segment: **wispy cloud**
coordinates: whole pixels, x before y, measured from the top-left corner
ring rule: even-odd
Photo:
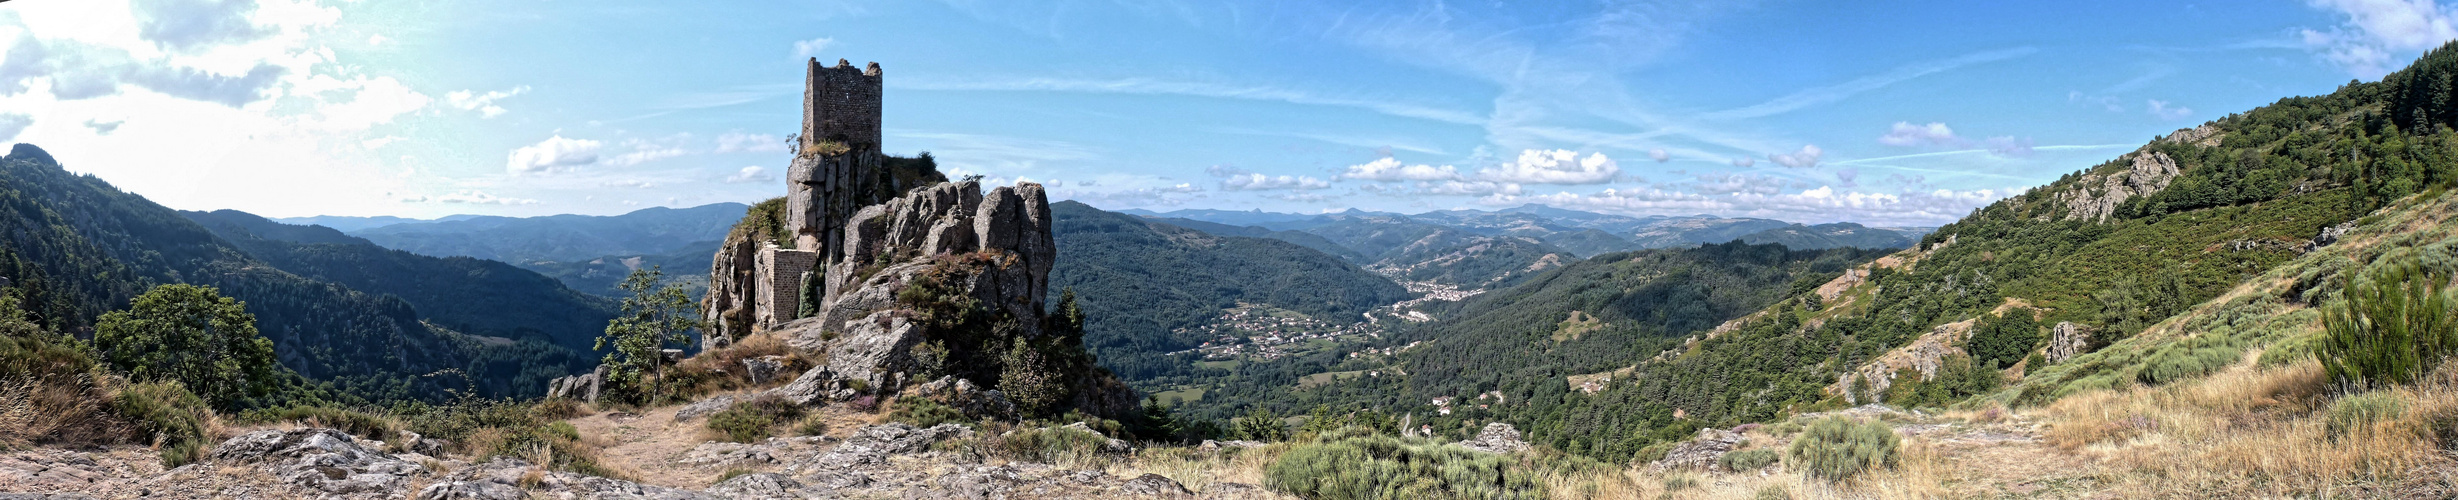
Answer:
[[[921,90],[960,91],[1017,91],[1189,96],[1211,98],[1282,102],[1296,104],[1361,109],[1392,116],[1468,125],[1482,124],[1485,118],[1472,112],[1434,106],[1403,103],[1379,98],[1329,96],[1287,88],[1133,77],[1107,80],[1090,79],[1034,78],[1011,80],[955,82],[925,82],[904,86],[891,82],[891,86]]]
[[[1911,64],[1880,73],[1829,86],[1806,89],[1758,104],[1703,114],[1705,118],[1719,120],[1754,118],[1785,113],[1812,106],[1840,101],[1849,97],[1924,76],[1973,65],[2006,60],[2027,56],[2037,52],[2036,48],[2022,47],[1976,53],[1948,59]]]

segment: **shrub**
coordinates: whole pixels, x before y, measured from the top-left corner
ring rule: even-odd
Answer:
[[[121,390],[114,402],[114,410],[132,423],[142,439],[150,439],[166,468],[188,464],[203,459],[213,415],[205,401],[174,380],[133,384]]]
[[[2447,279],[2426,272],[2412,261],[2367,273],[2356,283],[2344,287],[2343,299],[2326,306],[2324,314],[2325,336],[2317,351],[2327,374],[2339,385],[2350,390],[2410,383],[2439,364],[2458,344],[2458,322],[2453,321],[2450,299],[2442,292]]]
[[[370,440],[387,441],[396,439],[401,428],[400,422],[387,416],[366,412],[323,406],[292,406],[274,410],[253,410],[240,414],[239,421],[253,423],[290,421],[299,422],[314,427],[331,428]]]
[[[1811,424],[1803,434],[1792,442],[1787,454],[1791,462],[1809,475],[1831,481],[1842,481],[1873,469],[1891,467],[1897,462],[1900,439],[1887,424],[1879,422],[1866,422],[1845,417],[1827,417]]]
[[[2040,326],[2034,318],[2031,309],[2016,308],[2008,311],[2003,316],[1983,316],[1980,324],[1966,342],[1966,346],[1976,365],[2010,366],[2038,347],[2043,337]]]
[[[2339,398],[2327,411],[2326,427],[2331,436],[2342,436],[2359,429],[2367,428],[2381,422],[2399,419],[2404,416],[2406,409],[2405,401],[2393,393],[2375,391]]]
[[[1791,500],[1793,496],[1790,491],[1779,485],[1769,485],[1757,491],[1753,497],[1754,500]]]
[[[1518,460],[1501,455],[1481,453],[1423,438],[1397,438],[1384,435],[1338,432],[1327,434],[1325,441],[1292,447],[1266,469],[1265,485],[1305,498],[1339,500],[1442,498],[1517,499],[1547,498],[1536,471],[1520,466]]]
[[[795,435],[800,436],[818,436],[823,435],[828,431],[828,426],[825,418],[819,415],[811,415],[806,417],[795,425],[794,430]]]
[[[730,442],[751,443],[770,435],[770,429],[779,423],[801,417],[804,413],[799,406],[778,397],[759,397],[737,403],[727,409],[710,415],[705,425],[709,429],[718,433]]]
[[[257,332],[254,315],[248,313],[244,303],[219,295],[215,288],[180,284],[158,286],[135,299],[130,309],[103,314],[96,322],[95,343],[105,362],[135,381],[177,381],[218,408],[238,408],[243,401],[269,394],[277,385],[281,368],[276,364],[272,343]]]
[[[545,456],[537,465],[584,474],[613,477],[614,473],[596,463],[596,449],[581,440],[575,427],[567,422],[546,422],[537,408],[504,400],[466,398],[443,406],[409,404],[396,409],[404,426],[415,433],[451,442],[452,450],[480,461],[496,456]]]
[[[899,399],[887,416],[887,421],[903,423],[917,427],[925,428],[947,423],[954,423],[972,425],[976,423],[972,418],[965,416],[962,412],[931,399],[918,397],[905,397]]]
[[[1750,471],[1760,469],[1780,461],[1780,455],[1776,451],[1767,449],[1754,449],[1730,452],[1720,457],[1718,461],[1721,466],[1727,470],[1736,471]]]
[[[1093,456],[1099,453],[1107,438],[1096,433],[1063,426],[1055,426],[1019,430],[989,439],[989,445],[993,454],[1017,461],[1044,463],[1058,463],[1064,460]]]
[[[1696,477],[1685,474],[1668,477],[1662,483],[1666,492],[1685,490],[1698,486],[1698,481]]]
[[[1266,442],[1286,440],[1288,430],[1285,422],[1268,409],[1256,404],[1245,416],[1233,419],[1231,433],[1239,439]]]

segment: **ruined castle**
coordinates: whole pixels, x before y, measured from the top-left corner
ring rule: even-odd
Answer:
[[[843,260],[844,222],[863,207],[886,202],[914,187],[947,180],[923,160],[887,157],[881,150],[883,89],[881,68],[875,61],[860,69],[841,59],[833,67],[812,59],[808,62],[802,121],[788,174],[783,240],[761,242],[756,237],[730,238],[712,263],[711,291],[702,306],[710,347],[753,331],[773,328],[800,315],[806,291],[814,291],[825,276],[823,264]]]

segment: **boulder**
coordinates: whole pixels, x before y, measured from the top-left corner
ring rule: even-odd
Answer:
[[[737,396],[729,395],[722,395],[697,401],[680,409],[675,413],[674,418],[678,422],[692,419],[726,410],[734,405],[740,400]]]
[[[1473,439],[1462,441],[1456,444],[1473,450],[1490,453],[1514,453],[1528,449],[1530,445],[1521,439],[1520,433],[1510,424],[1497,422],[1487,424]]]
[[[917,386],[911,391],[914,395],[940,402],[967,415],[978,419],[1012,421],[1017,418],[1016,407],[1001,391],[981,388],[969,380],[948,376],[944,376],[936,380]]]
[[[597,401],[606,375],[607,368],[601,365],[590,373],[556,378],[551,380],[547,392],[548,397],[558,397],[584,401],[593,403]]]
[[[1697,470],[1720,471],[1719,459],[1732,450],[1744,439],[1741,434],[1718,428],[1701,428],[1692,440],[1675,445],[1664,458],[1651,464],[1649,470],[1655,474],[1673,470]]]
[[[827,470],[842,470],[858,466],[884,464],[889,456],[914,454],[926,451],[934,444],[944,440],[971,438],[974,434],[970,428],[957,424],[945,424],[923,429],[900,423],[890,423],[865,427],[856,431],[833,450],[812,459],[788,466],[788,472],[813,472]]]
[[[408,488],[408,476],[427,474],[424,468],[387,454],[368,450],[347,434],[334,429],[307,428],[282,430],[269,429],[252,432],[228,440],[216,447],[211,456],[218,461],[238,463],[270,463],[271,475],[283,481],[330,495],[393,494]]]
[[[704,492],[710,495],[730,499],[796,499],[806,497],[798,491],[803,488],[803,484],[783,475],[771,473],[756,473],[741,475],[709,487]]]
[[[1164,496],[1173,497],[1190,496],[1194,494],[1177,482],[1159,474],[1147,473],[1128,481],[1121,485],[1120,489],[1127,493],[1142,496]]]
[[[768,355],[759,357],[741,360],[745,367],[746,375],[751,385],[756,386],[765,385],[786,368],[786,357],[778,355]]]

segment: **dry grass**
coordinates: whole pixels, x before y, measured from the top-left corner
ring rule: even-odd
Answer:
[[[718,392],[756,388],[750,382],[748,371],[742,361],[767,356],[783,356],[785,366],[778,371],[776,377],[761,386],[783,385],[812,366],[811,362],[796,354],[778,334],[764,332],[745,337],[723,348],[704,351],[673,366],[666,375],[666,381],[674,384],[671,388],[678,401],[687,401]]]
[[[1145,473],[1159,474],[1176,481],[1190,490],[1200,492],[1213,484],[1225,483],[1264,484],[1265,470],[1291,446],[1285,443],[1252,448],[1224,449],[1220,453],[1204,454],[1185,447],[1146,447],[1139,450],[1133,460],[1118,462],[1105,471],[1123,477],[1132,477]]]
[[[106,444],[126,441],[131,435],[130,427],[114,415],[108,404],[112,399],[109,389],[96,386],[48,383],[31,380],[0,381],[0,449],[20,447],[36,443],[80,445]]]
[[[2385,391],[2405,403],[2406,411],[2395,419],[2335,435],[2327,430],[2325,411],[2332,402],[2319,363],[2308,361],[2267,370],[2241,365],[2200,380],[2163,387],[2077,394],[2056,402],[2045,411],[2057,421],[2047,436],[2055,446],[2108,464],[2126,473],[2112,479],[2116,490],[2128,496],[2151,496],[2358,495],[2397,483],[2434,460],[2433,418],[2458,411],[2458,386],[2447,369],[2431,383]]]

